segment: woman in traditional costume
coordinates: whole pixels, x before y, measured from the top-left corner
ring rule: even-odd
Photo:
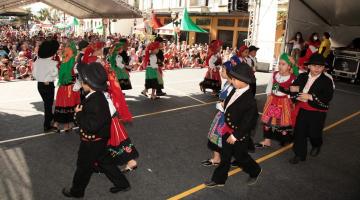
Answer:
[[[129,58],[126,53],[128,44],[126,39],[121,39],[119,43],[115,46],[113,51],[111,55],[110,56],[109,61],[111,65],[111,69],[114,71],[119,82],[122,90],[127,90],[132,89],[132,86],[129,77]]]
[[[163,82],[162,77],[158,70],[158,61],[157,56],[156,56],[158,52],[160,47],[160,43],[158,42],[153,42],[148,45],[148,46],[145,53],[144,62],[144,67],[146,67],[145,88],[142,92],[143,95],[147,97],[147,91],[148,89],[152,89],[151,95],[151,99],[154,100],[159,98],[156,94],[156,90],[160,88],[160,85],[164,83]]]
[[[75,60],[77,53],[76,45],[74,42],[70,42],[63,50],[62,62],[60,66],[59,75],[59,80],[58,82],[59,88],[57,92],[55,106],[54,116],[54,120],[57,124],[55,126],[59,128],[59,124],[63,124],[63,128],[66,133],[71,129],[70,125],[73,121],[74,111],[76,105],[80,104],[80,93],[73,91],[75,76],[74,70]]]
[[[201,91],[205,93],[207,88],[211,89],[213,90],[212,94],[215,95],[221,90],[221,85],[220,68],[222,63],[221,59],[220,50],[222,46],[223,42],[219,40],[213,40],[210,44],[208,48],[208,54],[205,63],[206,66],[208,66],[208,70],[205,77],[203,81],[199,84],[200,86]]]

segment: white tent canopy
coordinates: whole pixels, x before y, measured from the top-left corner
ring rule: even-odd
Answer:
[[[20,0],[0,0],[0,11],[5,9],[14,8],[38,2],[42,2],[50,6],[63,11],[67,13],[80,19],[89,18],[128,18],[126,19],[135,18],[139,18],[142,16],[141,11],[133,7],[128,4],[123,0]]]
[[[160,35],[174,35],[174,26],[173,22],[170,23],[162,27],[158,28],[157,28],[159,36]]]
[[[333,47],[346,46],[355,38],[360,36],[360,4],[359,0],[290,0],[289,3],[287,31],[287,38],[290,39],[297,31],[301,31],[306,39],[313,31],[321,34],[326,31],[330,33]]]

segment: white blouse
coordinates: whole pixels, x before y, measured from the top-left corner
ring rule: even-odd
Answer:
[[[283,96],[288,95],[284,93],[277,90],[273,90],[273,77],[272,75],[266,89],[266,94],[268,95],[273,94],[277,96]],[[275,76],[276,81],[279,83],[283,83],[289,80],[291,76],[289,75],[285,76],[281,76],[280,73],[277,73]]]

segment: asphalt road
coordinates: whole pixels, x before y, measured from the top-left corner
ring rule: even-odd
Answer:
[[[128,132],[140,153],[138,170],[127,175],[132,187],[131,191],[121,194],[110,194],[107,190],[112,186],[103,174],[94,174],[87,189],[85,199],[97,200],[128,199],[168,199],[196,187],[185,195],[185,199],[230,199],[268,199],[300,199],[316,199],[353,200],[360,199],[360,161],[359,134],[360,114],[351,115],[360,110],[360,86],[337,82],[337,88],[326,123],[328,127],[325,132],[324,145],[320,156],[295,166],[288,164],[288,159],[293,155],[291,150],[284,150],[276,143],[270,148],[258,151],[251,156],[260,160],[263,172],[257,185],[250,187],[245,184],[247,175],[242,172],[237,173],[230,177],[225,187],[213,189],[201,189],[201,184],[210,178],[214,168],[201,167],[200,161],[208,158],[210,153],[206,146],[208,130],[216,109],[213,103],[216,99],[209,94],[201,94],[198,85],[206,70],[196,69],[165,71],[165,90],[169,95],[156,101],[152,101],[140,95],[144,82],[144,72],[132,73],[131,78],[134,89],[125,92],[130,109],[135,117],[133,124],[127,126]],[[0,83],[0,200],[51,200],[64,199],[61,194],[62,187],[70,185],[75,168],[79,138],[75,133],[65,134],[42,134],[43,107],[36,86],[36,82],[29,81]],[[263,93],[271,74],[257,73],[258,86],[257,97],[259,110],[262,110],[266,97]],[[260,125],[254,140],[259,141],[262,137]]]

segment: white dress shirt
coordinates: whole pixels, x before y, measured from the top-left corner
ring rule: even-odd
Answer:
[[[320,77],[321,74],[320,74],[316,76],[312,76],[310,72],[308,76],[309,76],[309,77],[307,82],[304,88],[303,89],[303,93],[308,93],[308,92],[313,84],[316,80],[316,79]]]
[[[240,89],[236,89],[235,93],[233,95],[226,106],[225,111],[227,110],[227,107],[228,109],[231,105],[232,104],[242,95],[250,88],[249,85],[245,87]]]
[[[58,64],[57,61],[52,60],[52,58],[38,58],[33,64],[33,75],[38,82],[54,82],[57,77],[58,73],[57,64]]]

